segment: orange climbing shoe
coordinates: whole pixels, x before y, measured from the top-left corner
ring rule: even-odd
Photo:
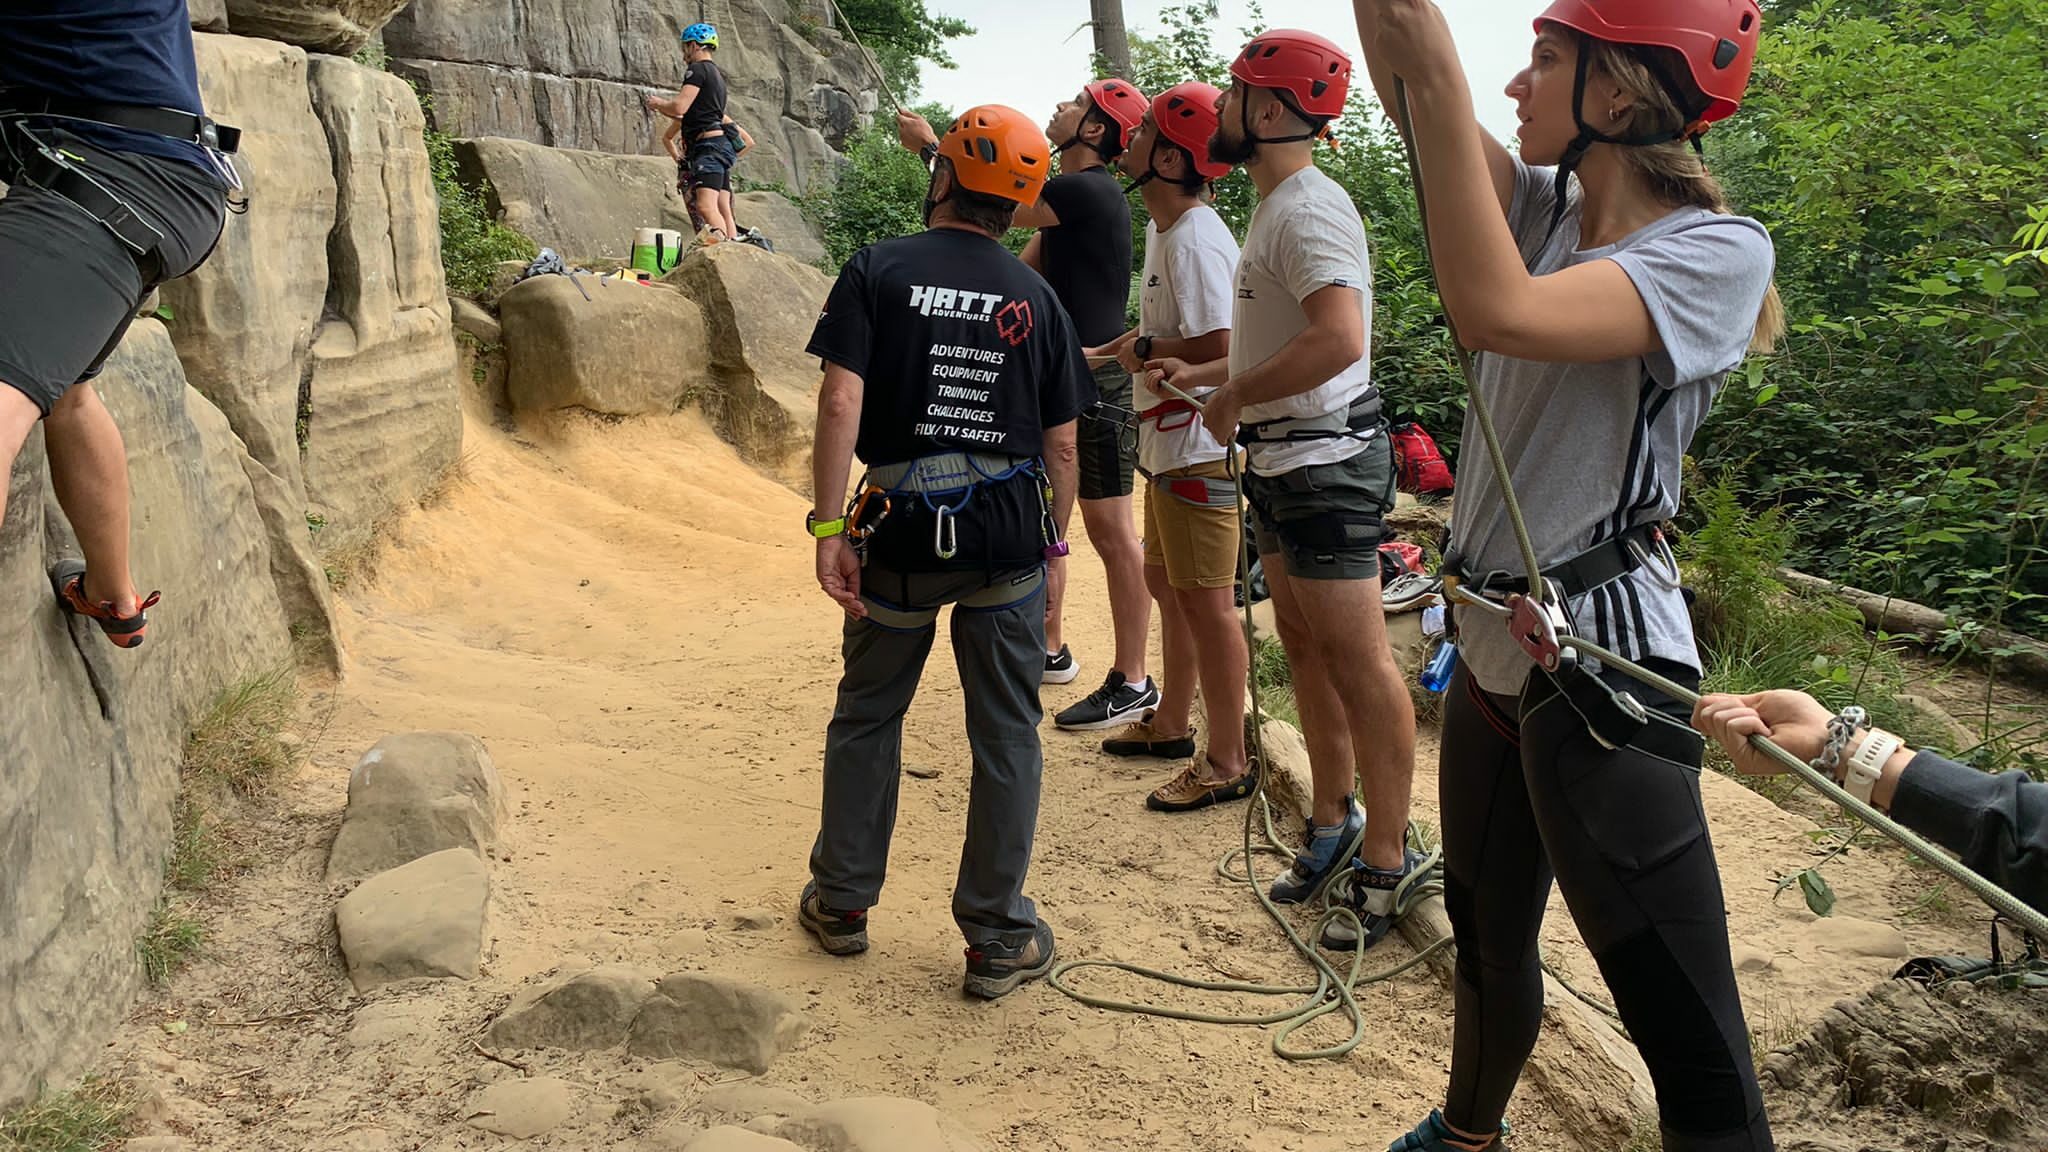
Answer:
[[[142,600],[137,611],[131,616],[116,615],[111,602],[91,602],[86,597],[84,585],[86,566],[82,560],[73,558],[57,561],[49,571],[53,590],[61,606],[70,614],[92,618],[115,645],[129,650],[141,646],[146,638],[147,610],[159,603],[160,593],[154,591]]]

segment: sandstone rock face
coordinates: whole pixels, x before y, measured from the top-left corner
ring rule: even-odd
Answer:
[[[229,31],[226,0],[188,0],[188,9],[192,27],[196,30],[217,33],[223,33]]]
[[[487,183],[489,205],[503,223],[571,261],[628,260],[636,229],[652,227],[671,228],[688,235],[693,231],[686,205],[674,189],[675,165],[665,157],[632,156],[549,148],[514,139],[484,138],[457,142],[456,155],[464,179]]]
[[[365,539],[378,522],[430,490],[459,455],[462,431],[453,337],[439,247],[438,214],[423,137],[424,118],[412,90],[399,78],[332,57],[314,57],[310,69],[312,100],[330,145],[337,188],[338,217],[328,245],[331,261],[328,295],[336,314],[321,322],[311,349],[311,370],[301,407],[305,417],[304,465],[310,510],[325,520],[319,544],[328,550]]]
[[[13,471],[0,542],[0,685],[10,705],[0,711],[0,925],[0,1108],[33,1093],[39,1081],[64,1079],[99,1050],[100,1034],[122,1015],[139,978],[132,944],[154,901],[169,833],[171,803],[187,725],[225,684],[287,661],[291,638],[271,575],[266,535],[240,446],[220,412],[191,388],[162,323],[138,320],[95,384],[124,433],[133,495],[133,569],[144,590],[163,589],[144,647],[120,653],[89,623],[63,617],[51,599],[45,569],[58,556],[77,555],[69,527],[48,492],[41,430],[33,432]]]
[[[480,967],[489,882],[484,864],[471,850],[453,847],[370,878],[342,899],[335,910],[337,929],[351,980],[359,993],[396,981],[419,977],[475,978]]]
[[[478,739],[462,732],[419,732],[389,735],[366,753],[351,772],[346,813],[330,855],[327,875],[330,883],[380,873],[448,848],[465,848],[480,856],[494,842],[507,810],[502,784],[493,762]]]
[[[734,209],[737,222],[742,228],[757,228],[771,239],[777,253],[810,265],[821,265],[827,256],[826,248],[815,228],[805,219],[797,206],[781,194],[768,191],[736,192]]]
[[[394,18],[384,33],[393,68],[432,93],[437,125],[453,136],[506,136],[563,148],[658,155],[662,119],[643,107],[646,93],[675,91],[684,72],[678,33],[703,16],[689,0],[601,0],[575,5],[555,0],[440,0],[414,4]],[[806,190],[838,164],[837,146],[877,106],[872,78],[858,51],[830,27],[830,6],[812,0],[787,6],[777,0],[739,0],[711,15],[721,30],[718,63],[729,79],[729,113],[756,138],[759,154],[748,161],[756,178]]]
[[[243,129],[240,166],[250,186],[248,212],[229,216],[220,245],[201,269],[161,290],[175,317],[171,334],[189,381],[224,413],[261,475],[251,474],[270,533],[273,572],[294,624],[314,636],[332,634],[331,608],[306,521],[306,491],[296,428],[304,363],[327,294],[328,238],[336,220],[335,179],[322,125],[312,108],[306,53],[273,41],[196,34],[195,47],[203,97],[210,115]]]
[[[702,306],[708,327],[709,349],[722,394],[713,416],[722,434],[752,460],[771,467],[808,447],[815,422],[816,392],[821,378],[816,360],[802,351],[830,290],[833,279],[807,264],[745,244],[722,244],[692,252],[669,277]]]
[[[695,303],[668,288],[583,277],[541,276],[513,287],[500,301],[510,401],[517,412],[545,412],[574,407],[615,415],[640,415],[670,412],[710,383],[703,315]]]
[[[225,9],[238,34],[277,40],[315,51],[345,56],[358,52],[409,0],[225,0]]]

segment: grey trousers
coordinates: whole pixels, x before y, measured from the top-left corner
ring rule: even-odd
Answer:
[[[954,917],[969,944],[1021,945],[1032,937],[1037,921],[1034,904],[1022,894],[1033,848],[1043,766],[1038,728],[1043,715],[1039,698],[1044,659],[1043,570],[1029,569],[987,579],[980,573],[900,575],[870,568],[863,571],[862,587],[870,618],[845,621],[842,649],[844,672],[826,739],[821,827],[810,858],[811,874],[827,907],[849,910],[873,907],[881,893],[898,805],[903,722],[934,642],[939,605],[955,603],[951,627],[956,666],[963,689],[972,771],[967,827],[952,903]]]

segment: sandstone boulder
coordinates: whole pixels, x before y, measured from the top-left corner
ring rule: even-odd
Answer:
[[[380,520],[411,504],[437,484],[460,454],[462,429],[455,352],[440,251],[438,211],[421,131],[425,123],[416,97],[402,79],[340,59],[314,56],[309,69],[313,104],[329,141],[338,193],[338,218],[328,243],[331,265],[327,297],[334,312],[317,328],[300,412],[305,425],[304,458],[309,505],[325,522],[318,543],[329,551],[366,540]]]
[[[707,1130],[696,1135],[682,1146],[684,1152],[807,1152],[801,1146],[776,1137],[762,1134],[740,1127],[726,1125]]]
[[[675,190],[675,165],[665,157],[617,155],[546,147],[512,139],[484,138],[456,141],[456,157],[464,180],[486,184],[488,204],[505,225],[562,254],[570,263],[603,259],[628,260],[637,229],[659,227],[692,233],[687,207]]]
[[[502,329],[496,316],[482,305],[463,297],[449,297],[451,320],[456,330],[467,335],[486,347],[494,347],[502,342]]]
[[[830,290],[833,280],[812,266],[745,244],[722,244],[693,251],[668,278],[704,308],[713,367],[720,386],[719,402],[712,414],[722,434],[753,461],[772,466],[808,448],[815,421],[816,392],[821,378],[816,359],[802,351]]]
[[[488,1035],[495,1045],[525,1048],[545,1047],[575,1050],[602,1050],[624,1043],[641,1008],[654,992],[654,981],[638,970],[616,966],[601,966],[542,987],[515,1000],[493,1024]]]
[[[489,1132],[518,1139],[527,1139],[538,1136],[560,1126],[576,1114],[578,1107],[577,1090],[567,1082],[553,1077],[535,1077],[527,1079],[508,1079],[489,1086],[472,1097],[464,1111],[465,1117],[471,1125]]]
[[[48,490],[41,429],[32,432],[12,471],[0,545],[0,691],[10,703],[0,710],[0,878],[0,1037],[0,1109],[32,1093],[39,1082],[63,1080],[99,1051],[104,1031],[125,1013],[139,978],[133,944],[155,898],[170,831],[171,801],[188,724],[224,686],[289,660],[289,628],[270,577],[269,549],[239,443],[221,413],[190,387],[163,323],[137,321],[94,385],[123,431],[133,498],[133,571],[144,589],[163,589],[145,646],[132,652],[116,651],[91,624],[61,615],[51,598],[45,568],[59,556],[78,555],[69,529]]]
[[[273,41],[199,34],[194,39],[203,98],[210,114],[242,129],[240,168],[252,181],[247,212],[229,215],[219,246],[200,270],[161,289],[176,318],[170,331],[190,382],[224,413],[254,463],[249,475],[269,530],[273,576],[293,623],[306,637],[329,638],[333,629],[327,587],[307,528],[305,483],[297,428],[305,359],[327,295],[328,238],[336,219],[336,184],[324,131],[311,105],[307,56],[302,50]]]
[[[390,982],[419,977],[475,978],[480,967],[489,882],[484,864],[475,853],[460,847],[432,854],[368,879],[342,899],[336,910],[337,929],[351,980],[359,993]]]
[[[195,30],[214,33],[223,33],[229,31],[226,0],[188,0],[188,7],[191,24]]]
[[[508,814],[501,779],[486,749],[473,735],[449,732],[416,732],[387,736],[366,752],[351,772],[345,818],[330,852],[327,873],[329,882],[345,881],[382,872],[449,848],[466,848],[479,856],[497,840],[499,824]]]
[[[711,382],[703,314],[695,303],[668,288],[600,280],[594,277],[541,276],[514,286],[500,300],[509,400],[517,411],[539,413],[574,407],[614,415],[640,415],[672,412]]]
[[[714,1084],[693,1102],[688,1114],[712,1124],[726,1123],[735,1124],[765,1116],[788,1117],[802,1113],[811,1106],[807,1099],[788,1089],[748,1081]]]
[[[773,242],[777,253],[809,265],[821,265],[827,257],[826,248],[815,228],[805,219],[797,205],[781,194],[770,191],[736,192],[734,209],[737,223],[743,228],[757,228]]]
[[[314,51],[346,56],[358,51],[410,0],[226,0],[227,14],[238,34],[281,41]]]
[[[699,1059],[760,1074],[766,1072],[777,1057],[795,1046],[809,1027],[809,1021],[790,1000],[778,992],[728,979],[693,973],[673,973],[660,981],[653,996],[641,1006],[628,1041],[631,1054],[657,1059],[680,1058]]]
[[[815,1152],[982,1152],[984,1146],[958,1124],[919,1100],[879,1096],[844,1099],[814,1106],[782,1122],[776,1133]]]

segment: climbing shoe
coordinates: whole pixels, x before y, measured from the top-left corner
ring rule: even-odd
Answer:
[[[1153,726],[1154,711],[1147,710],[1140,720],[1128,725],[1119,732],[1103,741],[1101,750],[1108,755],[1120,757],[1153,757],[1167,759],[1186,759],[1195,756],[1196,747],[1192,728],[1180,736],[1162,736]]]
[[[1442,584],[1439,577],[1416,573],[1403,573],[1382,586],[1382,603],[1385,614],[1395,614],[1439,603]]]
[[[148,622],[146,612],[160,601],[160,593],[153,591],[141,600],[138,610],[131,616],[117,616],[111,602],[92,602],[86,598],[84,579],[87,565],[81,560],[72,558],[58,561],[49,569],[49,577],[57,599],[66,612],[94,620],[112,643],[127,650],[144,644]]]
[[[1509,1126],[1503,1121],[1498,1133],[1487,1142],[1477,1146],[1452,1131],[1443,1120],[1440,1110],[1434,1110],[1415,1129],[1399,1138],[1389,1146],[1388,1152],[1508,1152],[1505,1139],[1509,1132]]]
[[[1063,684],[1071,682],[1079,676],[1079,666],[1068,646],[1063,644],[1058,654],[1047,654],[1042,679],[1042,683]]]
[[[800,900],[799,918],[804,928],[815,936],[823,950],[832,955],[851,955],[866,951],[869,946],[866,930],[866,910],[849,911],[830,908],[824,902],[815,882],[810,882],[804,889]]]
[[[1131,686],[1120,671],[1112,669],[1101,686],[1081,701],[1059,712],[1055,719],[1056,726],[1065,730],[1096,730],[1117,727],[1140,717],[1160,703],[1160,694],[1156,685],[1149,677],[1142,687]]]
[[[1275,904],[1294,904],[1312,901],[1348,865],[1358,848],[1365,829],[1366,814],[1348,794],[1345,799],[1346,815],[1343,825],[1326,827],[1308,823],[1304,846],[1297,854],[1291,866],[1276,879],[1270,891],[1270,897]]]
[[[1332,903],[1340,903],[1354,911],[1364,932],[1361,938],[1344,919],[1332,920],[1325,928],[1321,938],[1322,947],[1335,951],[1363,950],[1372,948],[1389,933],[1424,885],[1438,876],[1440,858],[1435,852],[1426,856],[1411,848],[1405,849],[1403,866],[1398,870],[1383,870],[1365,865],[1361,860],[1352,859],[1350,871],[1336,881]]]
[[[1049,926],[1040,918],[1030,940],[1018,947],[992,942],[970,945],[966,950],[966,969],[963,989],[969,995],[988,1000],[1000,998],[1026,982],[1043,976],[1054,967],[1056,955],[1054,936]]]
[[[1192,760],[1172,779],[1149,794],[1145,802],[1148,809],[1163,812],[1180,812],[1197,810],[1218,804],[1250,797],[1258,787],[1258,771],[1256,761],[1249,762],[1245,770],[1226,780],[1213,780],[1204,769],[1212,766],[1205,751],[1201,758]]]

